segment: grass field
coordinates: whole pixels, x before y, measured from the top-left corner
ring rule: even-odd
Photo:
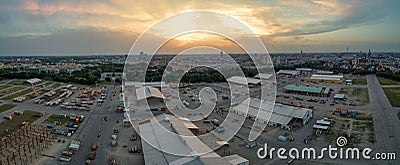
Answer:
[[[0,85],[0,90],[2,90],[11,86],[7,85]]]
[[[15,87],[8,88],[0,91],[0,93],[3,93],[1,94],[7,95],[16,91],[18,91],[23,89],[26,87],[17,86],[13,86]]]
[[[364,105],[369,103],[369,99],[368,88],[353,88],[351,92],[350,94],[349,92],[350,97],[357,97],[356,101],[359,102],[360,105]]]
[[[18,116],[14,115],[13,116],[12,120],[4,120],[4,121],[0,123],[0,139],[7,135],[11,134],[11,133],[16,131],[16,130],[20,129],[22,122],[26,121],[27,122],[31,123],[37,119],[38,118],[34,116],[39,112],[37,112],[29,110],[25,110],[23,114]],[[9,131],[6,131],[7,130]]]
[[[50,115],[45,121],[44,119],[44,123],[49,124],[54,123],[52,122],[57,121],[61,122],[61,125],[65,125],[69,123],[70,122],[71,122],[75,123],[71,120],[70,120],[68,116],[65,118],[61,118],[60,119],[59,114],[54,114]]]
[[[392,106],[396,107],[400,107],[400,88],[383,88],[384,91]]]
[[[7,84],[16,85],[23,85],[26,80],[27,79],[16,79],[11,81]]]
[[[0,105],[0,113],[10,109],[16,106],[15,104],[2,104],[4,105]]]
[[[367,83],[367,79],[365,78],[354,78],[352,84],[357,85],[366,85]]]
[[[399,82],[389,79],[381,77],[378,77],[378,80],[381,85],[398,85],[399,83]]]
[[[49,86],[49,88],[53,89],[58,87],[61,86],[59,82],[58,84],[57,82]]]
[[[53,83],[52,81],[48,81],[43,84],[46,86],[46,87]]]
[[[22,91],[9,95],[5,97],[0,98],[3,100],[10,100],[16,97],[24,95],[29,93],[33,91],[33,90],[32,88],[28,88],[28,89]]]

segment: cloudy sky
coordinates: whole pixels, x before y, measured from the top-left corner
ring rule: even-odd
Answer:
[[[345,51],[347,45],[350,51],[365,51],[369,49],[376,51],[400,51],[400,19],[399,0],[297,0],[245,1],[241,0],[219,1],[157,0],[84,0],[1,0],[0,5],[0,55],[33,54],[126,54],[138,36],[147,29],[159,21],[173,15],[185,12],[198,10],[213,11],[225,14],[244,22],[261,37],[269,52],[310,52],[336,52]],[[189,48],[191,44],[197,42],[214,44],[221,43],[217,46],[229,48],[233,46],[222,38],[214,37],[198,37],[189,35],[176,38],[163,49],[165,53],[173,53],[184,48]],[[183,24],[187,22],[178,22]],[[153,34],[157,36],[162,34]]]

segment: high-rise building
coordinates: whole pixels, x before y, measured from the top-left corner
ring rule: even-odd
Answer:
[[[276,56],[275,60],[276,60],[275,64],[278,65],[280,65],[281,61],[280,56]]]
[[[371,55],[371,50],[369,48],[369,51],[366,57],[367,57],[368,63],[371,63],[371,59],[372,53]]]

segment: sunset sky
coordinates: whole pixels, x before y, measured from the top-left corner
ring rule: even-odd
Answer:
[[[249,1],[237,0],[223,1],[151,0],[144,1],[134,0],[59,0],[1,0],[0,5],[0,55],[24,55],[109,54],[126,54],[139,34],[159,21],[173,15],[185,12],[198,10],[219,12],[233,17],[245,23],[261,38],[270,53],[286,52],[335,52],[345,51],[347,45],[350,51],[365,51],[369,49],[376,51],[400,51],[400,9],[399,1],[395,0],[331,0],[327,1],[319,0],[295,0]],[[214,37],[198,37],[189,35],[178,38],[166,45],[165,53],[172,53],[179,49],[177,45],[189,47],[191,43],[198,42],[214,44],[219,42],[219,46],[230,48],[232,43],[226,42],[221,37],[220,42]],[[153,35],[162,37],[162,33]]]

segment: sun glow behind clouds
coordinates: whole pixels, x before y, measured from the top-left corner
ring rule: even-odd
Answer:
[[[400,35],[395,28],[377,33],[371,33],[375,28],[383,29],[387,26],[400,26],[397,20],[399,13],[398,7],[400,1],[390,0],[371,1],[357,0],[350,1],[338,0],[327,1],[321,0],[304,1],[300,0],[286,1],[239,1],[235,0],[229,1],[182,1],[178,0],[126,1],[107,0],[101,1],[80,1],[62,0],[58,1],[46,0],[13,0],[0,2],[0,38],[10,42],[15,40],[15,46],[5,46],[8,44],[0,44],[0,52],[7,49],[11,52],[23,49],[18,46],[21,41],[26,41],[26,45],[37,45],[36,50],[46,51],[46,45],[41,46],[32,38],[45,40],[51,38],[48,43],[60,43],[61,47],[67,47],[73,43],[77,43],[73,36],[68,39],[60,36],[71,36],[78,35],[82,37],[87,31],[98,32],[103,32],[104,38],[109,38],[108,48],[124,54],[124,50],[113,48],[113,41],[119,39],[115,36],[109,34],[118,34],[120,39],[131,39],[130,45],[138,35],[161,20],[183,12],[198,11],[210,11],[222,13],[235,18],[245,23],[269,45],[273,44],[278,45],[280,49],[291,47],[294,44],[298,45],[317,44],[327,45],[331,41],[340,42],[345,49],[347,44],[358,41],[358,45],[374,42],[377,37],[384,39]],[[196,16],[184,18],[176,23],[177,27],[155,31],[154,35],[162,37],[184,28],[200,26],[204,24],[211,26],[216,23],[223,24],[222,28],[235,29],[236,27],[229,22],[216,18],[211,18],[207,21],[197,22]],[[175,43],[180,44],[203,40],[216,41],[212,39],[209,40],[207,35],[199,34],[182,36],[175,39],[182,41]],[[349,33],[367,36],[361,40],[353,40],[354,37],[348,36]],[[82,48],[76,48],[71,46],[71,50],[80,49],[88,51],[94,50],[85,48],[82,44]],[[243,33],[238,29],[234,35],[240,38]],[[391,41],[393,45],[398,45],[398,41]],[[378,24],[380,26],[368,26]],[[348,38],[345,42],[343,38]]]

